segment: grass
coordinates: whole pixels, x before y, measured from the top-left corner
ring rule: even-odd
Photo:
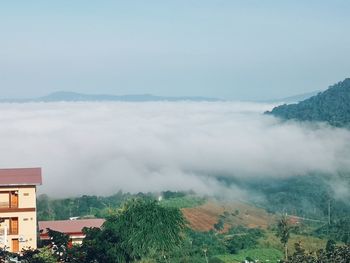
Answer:
[[[215,256],[225,262],[230,263],[239,263],[243,261],[248,257],[259,260],[259,262],[276,262],[282,258],[283,258],[283,253],[279,250],[272,248],[262,248],[258,249],[249,249],[240,251],[238,254],[222,255]]]
[[[181,197],[176,197],[167,199],[163,199],[160,204],[166,207],[173,207],[181,209],[182,208],[191,208],[199,206],[205,203],[206,200],[203,198],[195,196],[185,196]]]
[[[301,242],[302,246],[305,250],[310,252],[312,251],[316,251],[320,249],[325,248],[327,241],[328,240],[318,238],[313,236],[299,235],[295,234],[291,234],[288,244],[288,250],[291,255],[295,252],[295,243]],[[272,231],[268,231],[265,233],[265,237],[259,240],[259,247],[262,248],[274,248],[282,251],[283,247],[278,237],[274,236],[276,235]]]
[[[253,259],[259,259],[259,262],[277,262],[278,260],[283,258],[283,247],[279,240],[272,231],[266,231],[264,237],[259,240],[258,248],[252,249],[241,250],[238,254],[225,255],[221,255],[215,256],[218,258],[227,263],[239,263],[246,259],[247,256]],[[320,249],[325,248],[327,240],[326,240],[311,236],[300,235],[292,234],[289,240],[288,244],[288,248],[289,254],[293,254],[295,252],[294,243],[301,242],[303,248],[307,251],[316,251]]]

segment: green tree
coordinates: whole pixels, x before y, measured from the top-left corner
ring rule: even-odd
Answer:
[[[225,224],[223,216],[222,218],[221,216],[218,220],[218,222],[214,224],[214,229],[219,232],[223,230],[224,228],[224,224]]]
[[[288,246],[287,248],[288,241],[290,237],[290,234],[293,228],[288,219],[288,216],[285,214],[283,214],[279,220],[277,226],[277,234],[276,232],[277,237],[279,237],[282,244],[283,244],[284,250],[285,260],[289,259],[288,258]]]
[[[292,263],[349,263],[350,255],[350,245],[340,246],[336,246],[332,241],[331,244],[332,249],[328,251],[326,249],[322,249],[316,252],[308,253],[303,249],[301,247],[300,243],[296,243],[296,252],[291,256],[287,262]]]
[[[133,262],[148,257],[160,257],[166,260],[169,252],[174,248],[181,245],[184,236],[183,234],[186,224],[184,217],[179,209],[160,206],[157,201],[148,199],[132,199],[124,204],[122,208],[108,218],[101,229],[85,229],[86,237],[84,240],[82,248],[87,258],[85,262],[93,262],[94,259],[98,262]]]
[[[26,263],[56,263],[57,261],[57,259],[53,254],[50,248],[48,247],[44,247],[38,250],[32,251],[29,251],[31,250],[26,251],[21,259],[21,262]]]
[[[67,254],[67,249],[69,240],[69,236],[66,234],[48,228],[47,231],[48,235],[49,235],[52,247],[55,256],[56,255],[60,260],[64,260],[66,258]]]

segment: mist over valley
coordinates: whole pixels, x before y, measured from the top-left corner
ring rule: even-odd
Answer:
[[[285,122],[262,113],[277,105],[258,103],[228,102],[146,102],[142,103],[124,102],[58,102],[48,103],[0,104],[0,118],[3,124],[0,130],[2,167],[42,167],[45,174],[44,184],[38,191],[57,197],[79,196],[84,194],[109,195],[120,190],[133,193],[141,192],[193,190],[199,194],[240,198],[247,196],[245,189],[219,179],[276,179],[307,175],[316,173],[325,175],[332,183],[335,190],[339,190],[339,197],[349,197],[349,189],[339,189],[343,179],[339,174],[350,171],[350,133],[348,129],[335,128],[322,123],[314,124],[291,121]]]

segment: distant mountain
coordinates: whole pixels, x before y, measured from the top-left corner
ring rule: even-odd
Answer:
[[[282,102],[280,103],[290,104],[297,103],[307,99],[316,95],[322,91],[312,91],[314,92],[310,92],[296,95],[288,97],[278,99],[268,100],[263,102],[275,103]]]
[[[296,104],[285,105],[287,104],[276,107],[271,111],[266,113],[285,119],[293,119],[303,121],[316,121],[327,122],[331,125],[341,127],[350,126],[350,78],[348,78],[343,81],[329,87],[326,91],[322,92],[317,95]]]
[[[204,97],[190,97],[172,97],[156,96],[148,94],[132,95],[120,95],[122,96],[103,94],[85,94],[66,91],[58,91],[42,97],[37,98],[25,99],[4,99],[0,100],[0,102],[17,102],[21,103],[30,102],[60,102],[64,101],[71,102],[81,102],[114,101],[137,102],[164,101],[207,101],[209,102],[222,101],[221,99]]]

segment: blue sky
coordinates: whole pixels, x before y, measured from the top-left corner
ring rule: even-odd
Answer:
[[[58,1],[9,1],[0,3],[0,97],[27,97],[40,96],[58,90],[66,90],[88,93],[131,94],[148,93],[167,96],[194,95],[246,100],[260,100],[282,97],[322,89],[349,76],[350,68],[350,1],[257,1],[184,0],[168,1],[164,0],[134,1],[81,1],[62,0]]]

